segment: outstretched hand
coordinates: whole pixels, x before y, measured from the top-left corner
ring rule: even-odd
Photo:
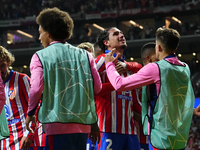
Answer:
[[[31,116],[31,117],[27,115],[26,121],[25,122],[26,128],[29,132],[34,133],[34,132],[29,125],[32,121],[33,123],[36,127],[36,120],[35,115]]]
[[[113,57],[113,54],[116,53],[116,49],[115,48],[110,51],[112,52],[107,53],[105,57],[105,64],[108,64],[106,63],[111,62],[115,63],[119,60],[117,59],[122,55],[120,54],[118,52],[116,57]]]

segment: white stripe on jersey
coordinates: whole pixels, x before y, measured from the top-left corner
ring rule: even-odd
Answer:
[[[103,128],[102,126],[103,130],[102,128],[103,132],[105,132],[105,128],[106,118],[106,109],[105,107],[105,111],[103,123]]]
[[[96,64],[97,70],[99,70],[105,62],[105,57],[102,57],[102,55]]]
[[[141,107],[142,105],[139,95],[140,95],[140,88],[136,88],[138,89],[135,89],[136,93],[137,101],[138,102]]]
[[[128,110],[127,111],[128,111],[127,114],[128,115],[128,132],[129,134],[132,134],[132,128],[131,128],[131,120],[133,116],[133,112],[131,112],[131,107],[132,107],[133,102],[130,102],[128,103]],[[131,92],[130,92],[131,93]],[[131,95],[132,95],[132,94]]]
[[[43,124],[39,123],[38,128],[38,135],[40,146],[42,146],[42,141],[43,143],[42,139],[43,141],[43,136],[42,125]]]
[[[125,134],[125,101],[127,100],[123,99],[121,100],[122,106],[122,124],[121,128],[122,126],[121,133],[124,134]],[[125,95],[125,92],[124,91],[120,92],[123,94],[121,95]]]
[[[116,108],[117,110],[116,106],[117,108],[116,103],[116,98],[117,100],[116,95],[116,91],[112,91],[114,92],[111,92],[111,114],[112,112],[111,117],[112,119],[111,124],[112,130],[111,128],[112,131],[110,132],[115,133],[118,131],[116,130],[117,126],[116,128],[117,122],[116,124],[117,120],[116,121],[117,117],[117,112]]]
[[[6,146],[7,150],[8,150],[12,149],[9,147],[9,138],[7,138],[6,141]],[[3,141],[2,140],[2,142],[3,142]],[[3,147],[3,144],[2,145]],[[3,149],[3,148],[2,147],[2,149]]]
[[[28,95],[29,98],[30,85],[28,78],[25,76],[24,75],[23,79],[26,89],[26,91]]]

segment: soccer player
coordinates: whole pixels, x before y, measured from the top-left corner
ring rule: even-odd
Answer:
[[[158,59],[156,57],[155,46],[157,45],[153,42],[149,42],[149,43],[144,44],[141,49],[141,58],[143,62],[143,64],[144,66],[150,63],[158,61]]]
[[[2,76],[5,92],[6,98],[5,109],[7,120],[8,125],[10,133],[10,137],[3,140],[1,140],[1,145],[0,149],[5,150],[3,149],[14,150],[18,150],[22,148],[24,149],[28,149],[31,147],[30,149],[34,149],[32,148],[40,145],[33,145],[34,139],[34,135],[26,130],[25,124],[25,120],[27,115],[29,96],[30,85],[30,81],[29,77],[25,74],[20,73],[9,69],[9,66],[13,63],[15,59],[13,55],[9,52],[4,47],[0,46],[0,68]],[[35,129],[34,125],[32,128]]]
[[[123,54],[123,52],[127,46],[125,38],[123,33],[117,27],[112,27],[105,30],[100,33],[97,39],[99,46],[104,52],[103,54],[98,56],[95,60],[96,64],[97,64],[97,68],[101,77],[103,85],[102,90],[98,95],[95,100],[96,105],[96,109],[98,116],[98,122],[101,134],[101,140],[98,146],[99,150],[111,149],[116,150],[129,150],[133,149],[140,150],[140,145],[137,136],[135,132],[136,127],[135,129],[134,111],[141,114],[140,97],[139,89],[127,91],[115,91],[111,84],[110,84],[106,74],[105,61],[105,56],[111,49],[115,48],[117,52]],[[137,72],[142,66],[142,65],[135,62],[131,63],[133,70],[128,69],[127,72],[119,71],[122,77],[125,77]],[[125,58],[124,56],[118,59],[118,63],[124,63]]]
[[[115,58],[113,58],[114,49],[111,53],[107,54],[105,59],[107,74],[110,81],[116,90],[129,90],[148,85],[155,83],[156,87],[152,90],[156,90],[156,95],[150,95],[155,92],[147,88],[143,88],[142,101],[142,119],[144,127],[143,128],[144,134],[150,134],[150,140],[151,144],[154,148],[161,149],[185,149],[187,142],[190,127],[193,113],[194,101],[195,98],[190,79],[190,70],[187,64],[179,60],[176,55],[175,52],[178,47],[180,39],[180,35],[176,30],[168,28],[158,28],[156,32],[156,57],[160,60],[154,63],[150,63],[145,66],[135,74],[125,78],[122,78],[118,73],[115,68],[115,63],[120,55]]]
[[[154,42],[151,42],[144,44],[141,49],[141,58],[143,62],[143,64],[144,66],[150,63],[158,61],[158,59],[156,57],[155,48],[156,44]],[[141,148],[143,148],[145,150],[152,149],[152,147],[149,140],[149,143],[148,141],[147,138],[148,140],[147,136],[144,135],[142,130],[141,128],[141,132],[138,133],[137,131],[137,136],[139,133],[140,137],[140,144]],[[153,89],[155,89],[155,85],[154,83],[150,85],[149,84],[148,88]],[[152,95],[156,95],[156,91],[155,90],[151,90],[154,91],[154,94],[150,94]],[[148,146],[147,142],[148,143],[150,144]]]
[[[86,150],[96,150],[97,144],[95,143],[99,143],[100,139],[100,133],[99,128],[97,124],[92,124],[91,127],[91,132],[88,139],[87,140]],[[80,44],[76,47],[84,49],[89,52],[92,53],[92,54],[94,58],[94,48],[92,43],[88,42],[84,42]],[[93,137],[91,136],[95,135],[96,139]]]
[[[64,150],[68,149],[73,150],[82,150],[86,149],[87,137],[91,130],[91,124],[95,124],[97,122],[97,118],[94,101],[94,93],[96,94],[101,90],[102,84],[94,62],[93,56],[88,52],[82,49],[73,46],[65,42],[65,40],[71,37],[74,25],[73,21],[67,12],[62,11],[57,8],[51,8],[41,11],[36,20],[39,25],[39,32],[40,34],[39,39],[43,45],[44,49],[37,51],[33,56],[30,63],[31,79],[30,100],[28,106],[28,116],[26,120],[26,126],[29,131],[34,132],[29,128],[29,123],[35,122],[35,110],[42,96],[41,105],[38,114],[38,120],[43,123],[45,129],[46,137],[45,149],[53,150],[54,149]]]

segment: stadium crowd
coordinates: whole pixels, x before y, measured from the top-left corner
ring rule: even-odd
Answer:
[[[42,9],[45,8],[59,7],[60,9],[66,11],[70,14],[78,13],[80,12],[87,13],[91,13],[105,11],[120,10],[124,9],[145,8],[154,8],[160,6],[181,5],[187,4],[188,3],[196,1],[194,0],[161,0],[163,1],[157,0],[89,0],[85,1],[79,0],[36,0],[38,1],[30,0],[0,0],[1,5],[0,6],[0,19],[5,19],[3,20],[11,19],[15,19],[24,18],[28,16],[37,16]]]
[[[52,8],[53,7],[57,7],[68,12],[72,14],[80,12],[89,13],[93,13],[101,11],[108,11],[126,9],[140,8],[144,8],[171,5],[179,5],[194,1],[192,0],[161,0],[163,1],[158,0],[152,1],[154,0],[89,0],[85,1],[79,0],[60,0],[50,1],[40,0],[36,1],[32,0],[0,0],[1,5],[0,6],[0,20],[16,19],[23,18],[30,16],[37,16],[42,9],[48,7]],[[188,142],[186,150],[196,150],[200,149],[200,117],[194,115],[193,118],[189,135]],[[125,34],[127,40],[141,39],[148,38],[155,38],[155,31],[154,27],[149,26],[147,23],[143,30],[138,27],[130,26]],[[170,24],[170,27],[175,29],[182,35],[191,35],[196,34],[196,31],[200,29],[198,22],[195,21],[191,22],[185,22],[181,24],[175,23],[174,22]],[[72,44],[76,44],[84,42],[89,42],[94,43],[96,39],[96,35],[91,33],[88,37],[89,27],[84,25],[80,32],[76,33],[75,31],[71,38],[68,42]],[[191,74],[195,74],[198,70],[200,65],[193,60],[186,62],[190,66]],[[0,45],[2,39],[0,36]],[[38,42],[36,39],[36,43]]]

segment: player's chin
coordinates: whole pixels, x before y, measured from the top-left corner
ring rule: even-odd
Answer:
[[[120,46],[122,47],[120,48],[125,49],[127,46],[127,44],[124,44]]]

